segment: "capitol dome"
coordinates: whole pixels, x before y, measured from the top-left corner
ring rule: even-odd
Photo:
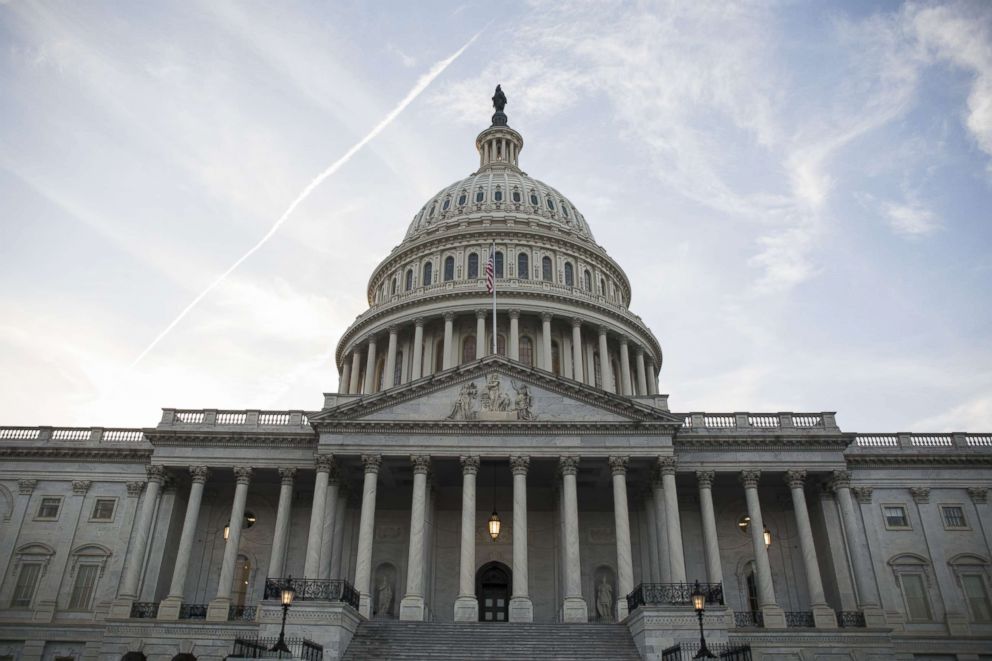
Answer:
[[[358,317],[341,338],[336,353],[342,394],[371,394],[471,362],[493,354],[493,298],[487,287],[486,265],[493,251],[496,323],[495,352],[517,362],[617,394],[632,396],[654,395],[662,357],[660,344],[641,319],[630,311],[631,285],[622,268],[597,244],[583,214],[563,193],[520,170],[519,159],[525,141],[510,125],[499,104],[490,124],[475,140],[480,164],[474,173],[441,189],[416,212],[402,241],[373,271],[367,289],[369,309]]]

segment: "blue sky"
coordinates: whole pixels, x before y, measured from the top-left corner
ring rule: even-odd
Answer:
[[[331,353],[342,331],[365,307],[366,280],[429,195],[475,168],[474,136],[488,124],[493,85],[503,83],[510,123],[524,135],[523,169],[567,194],[587,217],[598,240],[627,271],[634,289],[632,307],[657,334],[666,353],[660,385],[677,411],[837,411],[842,428],[852,431],[992,431],[992,6],[987,3],[665,2],[43,3],[0,1],[0,424],[152,425],[160,407],[318,408],[321,392],[337,389]],[[135,360],[206,288],[265,236],[303,189],[378,127],[379,132],[315,187],[264,245],[200,300],[136,365]]]

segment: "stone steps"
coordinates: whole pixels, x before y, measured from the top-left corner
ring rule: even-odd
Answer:
[[[434,659],[452,661],[481,660],[504,661],[516,659],[530,661],[534,659],[581,661],[585,660],[640,661],[640,656],[625,625],[583,624],[478,623],[429,623],[374,620],[361,623],[343,657],[343,661],[409,661]]]

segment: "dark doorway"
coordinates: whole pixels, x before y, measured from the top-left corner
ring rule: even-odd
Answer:
[[[508,614],[511,584],[511,571],[505,564],[497,562],[489,562],[478,570],[476,578],[476,592],[479,602],[479,620],[487,622],[508,622]]]

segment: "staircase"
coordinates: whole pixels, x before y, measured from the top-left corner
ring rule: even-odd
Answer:
[[[500,661],[515,660],[551,660],[640,661],[640,657],[626,625],[617,624],[448,623],[435,623],[370,620],[361,623],[343,657],[343,661],[484,660]]]

